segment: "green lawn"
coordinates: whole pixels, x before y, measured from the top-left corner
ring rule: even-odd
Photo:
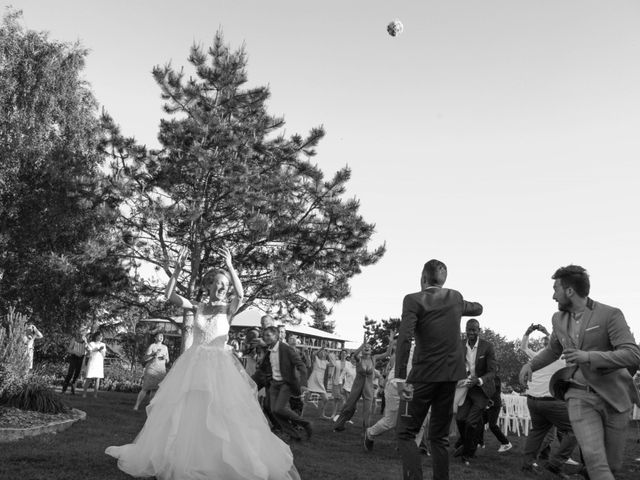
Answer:
[[[98,399],[67,396],[72,405],[87,412],[87,420],[75,424],[69,429],[57,435],[46,435],[7,444],[0,444],[0,480],[114,480],[131,478],[117,470],[115,460],[103,453],[107,446],[128,443],[134,438],[144,422],[145,412],[132,412],[135,395],[102,391]],[[311,441],[292,444],[296,464],[303,480],[331,480],[340,478],[346,480],[379,480],[400,478],[400,464],[391,432],[376,442],[373,454],[364,452],[361,443],[360,419],[356,416],[354,425],[348,425],[346,432],[334,433],[330,421],[315,418],[315,433]],[[452,459],[452,479],[489,480],[522,478],[520,471],[520,450],[523,437],[510,437],[515,449],[503,454],[498,454],[496,441],[489,432],[486,437],[487,444],[470,467],[463,467],[457,459]],[[637,480],[640,476],[640,463],[633,459],[640,457],[639,433],[633,425],[629,432],[624,470],[616,479],[621,480]],[[426,478],[431,478],[429,457],[424,457]],[[311,407],[309,417],[315,416]]]

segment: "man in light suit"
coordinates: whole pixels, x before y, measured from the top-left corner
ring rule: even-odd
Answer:
[[[415,441],[427,413],[431,407],[431,418],[428,435],[431,447],[434,480],[449,480],[449,461],[447,449],[449,440],[449,429],[452,418],[453,402],[457,381],[466,377],[464,359],[460,352],[460,327],[461,317],[482,314],[482,305],[465,301],[460,293],[454,290],[443,288],[447,275],[447,267],[439,260],[431,260],[424,265],[421,280],[422,291],[404,297],[402,318],[397,342],[395,375],[401,399],[397,424],[398,447],[403,461],[403,480],[422,480],[422,469],[420,453]],[[416,337],[411,370],[407,378],[407,366],[412,340]]]
[[[268,352],[259,368],[268,384],[269,404],[271,412],[284,432],[288,433],[293,440],[301,440],[295,426],[303,427],[308,440],[312,434],[312,428],[309,421],[305,420],[290,408],[290,396],[300,396],[302,388],[306,388],[307,370],[296,350],[280,340],[279,329],[273,326],[267,326],[263,333],[265,343],[268,347]]]
[[[590,480],[614,480],[613,473],[621,468],[630,408],[640,400],[632,378],[640,362],[640,350],[622,313],[619,309],[596,302],[589,298],[590,283],[587,271],[579,266],[571,265],[558,269],[552,277],[555,281],[553,298],[558,304],[560,311],[552,316],[553,331],[548,345],[523,367],[520,373],[520,381],[524,384],[531,380],[532,372],[540,369],[562,356],[567,362],[567,388],[563,398],[568,402],[569,418],[582,452]]]
[[[478,320],[470,319],[466,325],[466,340],[461,343],[461,354],[464,360],[467,374],[467,378],[464,383],[468,390],[463,404],[459,407],[456,419],[460,437],[457,443],[456,455],[461,455],[464,463],[469,465],[469,459],[474,456],[477,446],[477,441],[480,435],[480,429],[484,427],[482,416],[495,392],[495,385],[494,380],[496,365],[495,352],[492,344],[479,337],[480,328]]]

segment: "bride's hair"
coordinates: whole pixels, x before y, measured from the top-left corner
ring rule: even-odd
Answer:
[[[206,285],[217,275],[221,275],[227,278],[230,284],[232,280],[230,274],[225,270],[218,268],[211,268],[205,272],[202,278],[202,286]]]

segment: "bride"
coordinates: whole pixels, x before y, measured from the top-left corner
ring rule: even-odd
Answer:
[[[193,345],[179,357],[161,384],[157,393],[147,408],[147,421],[132,444],[107,447],[106,453],[118,459],[118,468],[135,477],[155,477],[159,480],[300,480],[289,447],[272,433],[257,401],[255,385],[227,345],[229,323],[242,302],[243,288],[233,265],[230,250],[224,248],[220,250],[228,270],[211,270],[204,275],[203,284],[209,294],[209,302],[193,302],[175,293],[176,282],[187,255],[186,250],[180,253],[176,268],[167,286],[165,295],[172,304],[195,311]],[[233,296],[227,301],[230,284],[233,283]]]

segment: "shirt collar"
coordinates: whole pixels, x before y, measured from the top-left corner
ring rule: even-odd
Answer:
[[[477,339],[473,347],[470,345],[468,340],[465,342],[468,349],[473,350],[477,349],[479,343],[479,339]]]
[[[279,351],[280,341],[278,340],[273,346],[269,348],[269,351],[272,352],[276,353]]]

